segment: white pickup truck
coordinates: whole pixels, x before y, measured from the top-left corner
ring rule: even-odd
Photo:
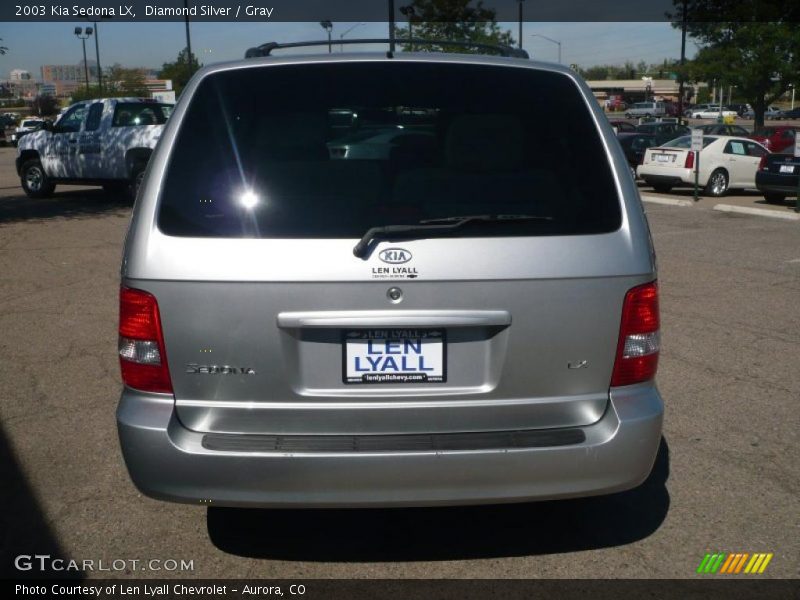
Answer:
[[[58,184],[102,185],[109,192],[128,192],[134,197],[148,160],[161,134],[164,124],[171,113],[173,105],[140,98],[111,98],[84,101],[72,105],[54,123],[46,122],[40,130],[25,135],[18,143],[16,165],[23,189],[29,197],[40,198],[50,196]]]

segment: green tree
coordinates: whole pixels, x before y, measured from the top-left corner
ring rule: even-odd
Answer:
[[[188,50],[185,48],[179,52],[175,62],[169,62],[163,63],[161,71],[159,73],[159,78],[172,80],[173,88],[178,95],[186,85],[194,73],[202,66],[198,61],[193,52],[191,56],[191,64],[189,64],[188,55]]]
[[[8,50],[9,50],[8,47],[1,45],[0,46],[0,55],[4,55],[7,54]],[[0,38],[0,43],[2,40],[2,38]]]
[[[55,97],[48,95],[38,95],[33,100],[31,106],[32,112],[38,116],[49,116],[53,115],[58,111],[59,103]]]
[[[672,0],[678,10],[672,17],[674,27],[681,28],[682,10],[687,10],[687,32],[702,45],[695,58],[687,64],[686,73],[689,79],[696,81],[715,81],[724,86],[735,85],[738,94],[747,100],[755,111],[755,126],[763,125],[765,108],[784,94],[792,83],[800,80],[800,28],[797,23],[800,3],[771,0],[743,0],[734,3],[721,0]],[[722,23],[719,18],[728,19]]]
[[[125,96],[138,97],[148,97],[150,93],[145,83],[145,76],[141,69],[131,69],[125,68],[118,64],[114,64],[109,70],[105,78],[104,92],[107,95],[121,97]],[[108,87],[108,93],[105,92]]]
[[[609,79],[609,65],[598,65],[590,67],[586,69],[579,69],[579,73],[587,80],[605,80]]]
[[[411,18],[412,37],[426,39],[464,41],[487,44],[514,46],[516,42],[509,31],[502,31],[496,22],[496,13],[493,9],[485,8],[481,0],[473,3],[469,0],[412,0],[410,5],[414,10]],[[404,43],[403,50],[475,53],[483,53],[481,49],[465,47],[428,44],[422,45]],[[402,38],[409,38],[409,28],[400,26],[396,31],[397,40],[402,42]]]

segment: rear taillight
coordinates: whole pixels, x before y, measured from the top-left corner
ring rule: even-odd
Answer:
[[[660,326],[657,281],[631,288],[627,293],[624,300],[617,352],[611,382],[611,387],[624,386],[651,380],[656,375],[660,345]]]
[[[689,151],[686,156],[685,162],[684,164],[684,168],[689,169],[695,168],[694,167],[695,152],[693,151]]]
[[[143,291],[121,287],[120,293],[119,338],[118,346],[122,378],[125,385],[140,390],[151,392],[172,393],[172,386],[166,359],[158,306],[155,296]]]
[[[767,161],[767,155],[763,155],[760,160],[758,167],[758,170],[768,170]]]

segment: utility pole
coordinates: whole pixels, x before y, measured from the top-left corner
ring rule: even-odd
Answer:
[[[678,106],[679,120],[683,118],[684,86],[684,75],[685,55],[687,20],[687,0],[683,0],[682,5],[681,45],[679,81],[679,93]]]
[[[191,46],[190,32],[189,17],[188,4],[188,0],[184,0],[185,14],[185,26],[186,38],[187,58],[187,62],[189,70],[189,74],[191,74],[193,66],[193,62]]]
[[[395,50],[395,9],[394,0],[388,0],[389,20],[389,29],[390,49],[390,53],[394,54]]]
[[[523,4],[524,0],[518,0],[518,8],[519,34],[519,38],[518,47],[522,50],[523,26]],[[559,61],[560,64],[560,58]]]

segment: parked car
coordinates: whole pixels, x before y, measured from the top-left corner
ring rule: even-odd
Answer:
[[[750,104],[731,104],[727,106],[730,110],[734,110],[742,118],[746,112],[750,109]]]
[[[756,175],[756,188],[764,194],[765,200],[770,203],[780,203],[788,196],[798,196],[798,177],[800,177],[800,157],[794,157],[793,150],[789,152],[773,153],[762,157]]]
[[[331,159],[377,159],[388,160],[392,153],[406,150],[410,153],[426,153],[433,154],[436,150],[435,137],[430,131],[417,131],[413,129],[407,129],[395,125],[388,128],[381,128],[359,132],[327,143]]]
[[[780,118],[782,112],[778,107],[774,106],[770,106],[765,110],[764,117],[765,120],[776,120]],[[755,119],[755,113],[754,109],[750,108],[743,114],[744,118],[749,119]]]
[[[119,355],[124,386],[116,415],[121,447],[131,479],[144,494],[164,500],[235,506],[392,506],[506,502],[605,493],[638,486],[649,474],[660,443],[663,408],[654,380],[659,349],[658,293],[653,250],[637,189],[625,172],[625,159],[587,85],[569,68],[521,59],[428,53],[423,57],[381,53],[346,53],[325,61],[299,55],[289,62],[258,59],[206,66],[193,76],[155,151],[133,210],[121,268]],[[393,152],[364,160],[329,160],[330,111],[352,109],[362,128],[400,124],[397,106],[420,109],[416,127],[434,137],[435,157]],[[580,177],[565,157],[581,157]],[[247,56],[264,56],[272,45],[249,50]],[[470,81],[469,94],[452,93]]]
[[[22,120],[19,126],[14,131],[11,136],[11,143],[16,146],[22,137],[32,132],[39,130],[44,125],[44,120],[39,118],[31,118]]]
[[[101,185],[109,192],[126,191],[134,197],[152,150],[156,144],[173,106],[142,98],[111,98],[84,101],[74,104],[53,124],[48,122],[42,129],[25,137],[18,146],[16,165],[23,189],[29,197],[38,198],[51,195],[57,184]]]
[[[737,117],[738,115],[736,111],[730,110],[726,107],[721,107],[718,105],[708,105],[707,107],[701,108],[696,108],[692,110],[690,116],[695,119],[715,119],[727,117]]]
[[[690,134],[690,128],[676,123],[653,122],[655,123],[645,123],[637,126],[636,131],[640,133],[650,134],[654,136],[657,146],[681,136]]]
[[[637,177],[636,169],[642,162],[646,149],[658,145],[655,135],[646,133],[634,132],[636,133],[618,133],[617,138],[622,148],[632,172],[634,179]]]
[[[800,106],[793,109],[782,110],[779,116],[780,119],[791,120],[800,119]]]
[[[705,195],[717,197],[725,195],[730,188],[753,188],[755,184],[755,174],[762,157],[769,153],[765,147],[750,139],[739,137],[715,136],[703,136],[704,147],[700,153],[698,183],[703,186]],[[691,136],[684,136],[657,148],[647,149],[642,165],[637,170],[638,175],[658,192],[668,192],[674,187],[693,186],[695,178],[694,153],[690,151],[691,143]]]
[[[796,126],[779,125],[777,126],[765,126],[756,129],[750,137],[763,145],[772,152],[780,152],[789,147],[793,147],[796,134],[800,127]]]
[[[738,125],[724,124],[707,124],[699,127],[705,135],[739,136],[743,136],[746,137],[752,134],[745,128]]]
[[[636,131],[636,125],[624,120],[618,119],[610,119],[609,122],[616,130],[617,133],[632,133]]]
[[[646,102],[637,102],[627,108],[625,114],[626,118],[630,119],[637,117],[657,117],[666,115],[666,107],[664,102],[655,102],[650,101]]]

